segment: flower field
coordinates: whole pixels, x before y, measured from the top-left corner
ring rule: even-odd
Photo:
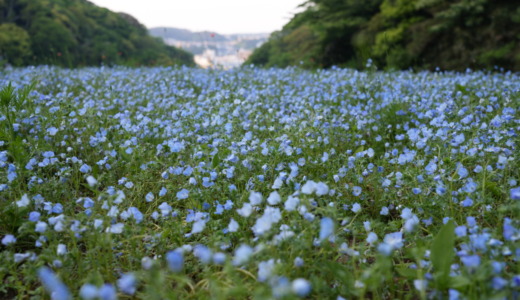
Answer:
[[[45,67],[0,70],[0,298],[30,299],[366,299],[516,299],[520,297],[520,76],[513,73],[453,72],[363,72],[339,68],[311,72],[293,68],[260,70],[251,67],[226,71],[183,68],[89,68],[73,70]]]

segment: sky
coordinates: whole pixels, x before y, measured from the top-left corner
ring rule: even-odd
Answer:
[[[290,20],[294,13],[301,11],[297,7],[306,0],[88,0],[97,5],[114,11],[127,13],[135,17],[144,25],[149,28],[154,27],[173,27],[197,31],[212,31],[223,34],[240,33],[269,33],[280,29]]]

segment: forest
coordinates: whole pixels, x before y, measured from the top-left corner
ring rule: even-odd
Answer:
[[[246,63],[269,67],[283,67],[295,65],[307,68],[325,68],[333,66],[365,68],[368,58],[376,66],[383,69],[426,69],[433,70],[437,68],[446,70],[485,69],[503,68],[509,70],[520,70],[520,3],[516,1],[493,0],[310,0],[302,4],[303,11],[295,15],[283,29],[271,35],[269,41],[256,50]]]
[[[148,35],[147,29],[134,18],[128,14],[111,12],[110,10],[99,7],[85,0],[0,0],[0,65],[8,63],[14,66],[37,65],[47,64],[68,67],[110,65],[144,66],[157,65],[185,65],[194,66],[192,54],[180,49],[165,45],[162,40]]]

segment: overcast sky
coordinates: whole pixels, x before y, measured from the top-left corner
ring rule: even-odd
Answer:
[[[207,30],[225,34],[234,33],[268,33],[282,28],[290,19],[294,13],[298,11],[297,6],[306,0],[88,0],[95,4],[117,12],[124,12],[132,15],[148,28],[161,26],[174,27],[198,31]]]

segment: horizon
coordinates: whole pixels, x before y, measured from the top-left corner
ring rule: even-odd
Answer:
[[[302,10],[298,7],[305,1],[301,0],[287,0],[283,1],[275,0],[251,0],[246,3],[239,0],[224,0],[216,2],[209,0],[198,0],[181,3],[166,2],[162,0],[150,0],[145,3],[138,0],[89,0],[92,4],[118,12],[130,14],[148,29],[159,27],[168,27],[188,30],[194,32],[208,31],[223,34],[263,34],[281,30],[284,25],[288,23],[294,14]]]

